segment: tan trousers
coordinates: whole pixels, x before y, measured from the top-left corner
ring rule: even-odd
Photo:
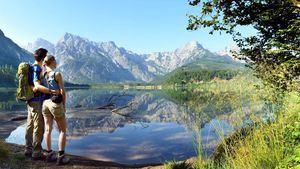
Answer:
[[[28,114],[27,119],[27,124],[25,136],[26,144],[26,149],[27,151],[31,151],[33,156],[38,156],[41,154],[42,150],[42,146],[41,144],[43,139],[44,129],[44,121],[42,113],[42,102],[28,102],[27,105]]]

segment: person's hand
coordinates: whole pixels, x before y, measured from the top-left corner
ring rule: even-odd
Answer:
[[[37,87],[33,87],[32,89],[35,94],[38,90],[38,88]]]
[[[51,94],[57,95],[60,94],[60,90],[51,90]]]

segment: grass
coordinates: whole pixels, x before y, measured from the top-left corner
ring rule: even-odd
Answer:
[[[14,152],[14,150],[12,150],[8,144],[3,141],[5,140],[0,140],[0,168],[14,169],[18,169],[29,168],[28,163],[28,162],[25,157],[23,153],[21,152]]]
[[[257,89],[250,84],[254,84],[259,85],[259,82],[250,82],[244,77],[238,77],[229,81],[219,80],[212,81],[212,82],[199,85],[192,85],[188,87],[193,90],[210,90],[215,92],[228,91],[233,91],[243,93],[245,97],[252,97],[252,100],[256,100],[262,97],[266,100],[277,101],[280,106],[273,111],[277,111],[277,116],[275,121],[264,121],[255,115],[251,115],[252,120],[255,121],[254,125],[249,129],[242,128],[247,132],[242,132],[239,130],[228,137],[223,139],[219,144],[214,157],[210,159],[202,159],[201,147],[198,151],[198,157],[192,162],[169,162],[164,167],[169,169],[181,167],[188,166],[187,168],[204,169],[255,169],[288,168],[300,168],[300,98],[299,93],[289,93],[285,95],[277,95],[274,97],[275,90],[263,88],[261,89]],[[202,146],[200,140],[198,146],[198,148]],[[260,94],[250,94],[255,92]],[[220,135],[222,135],[222,131],[220,131]],[[219,157],[215,155],[219,153]]]
[[[9,154],[9,150],[5,145],[5,144],[1,139],[0,142],[0,161],[2,161],[6,159],[7,157],[8,159]]]
[[[193,168],[192,164],[187,162],[188,161],[180,161],[180,162],[173,160],[175,161],[166,162],[168,163],[164,164],[164,167],[167,169],[193,169]]]
[[[260,123],[260,127],[259,125],[251,134],[243,140],[239,141],[237,145],[234,147],[234,151],[230,154],[224,159],[223,166],[227,166],[231,168],[246,168],[250,169],[259,168],[275,168],[281,165],[285,167],[287,166],[292,167],[300,167],[300,163],[291,166],[289,162],[285,163],[284,164],[284,160],[289,161],[291,156],[296,148],[299,147],[299,128],[300,97],[293,93],[292,96],[287,96],[286,105],[287,111],[281,112],[277,121],[273,123],[269,124]]]

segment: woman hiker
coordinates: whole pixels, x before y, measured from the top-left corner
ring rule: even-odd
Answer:
[[[65,109],[66,97],[65,92],[64,85],[61,73],[55,71],[56,66],[56,62],[55,57],[51,55],[47,55],[44,60],[45,65],[46,69],[45,76],[46,83],[50,90],[59,90],[61,94],[55,95],[50,95],[45,101],[44,99],[42,111],[44,119],[45,125],[45,131],[44,135],[46,147],[46,161],[49,162],[56,160],[58,165],[68,164],[69,160],[65,155],[66,135],[66,126]],[[54,120],[56,121],[58,128],[59,132],[58,145],[59,151],[56,159],[55,153],[52,151],[51,144],[51,134]]]

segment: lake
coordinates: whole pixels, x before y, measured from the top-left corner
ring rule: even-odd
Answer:
[[[241,93],[215,93],[207,91],[196,91],[175,90],[161,91],[110,90],[98,89],[67,90],[67,116],[68,128],[66,152],[71,154],[83,156],[98,160],[111,161],[123,164],[141,164],[160,163],[172,160],[184,160],[197,155],[197,138],[201,138],[202,150],[202,155],[207,158],[212,154],[221,137],[229,134],[247,122],[249,112],[255,112],[259,114],[267,111],[271,112],[270,108],[260,100],[252,100],[247,96],[243,97]],[[0,91],[0,113],[26,112],[24,103],[15,102],[14,90]],[[20,144],[24,144],[25,126],[25,122],[16,128],[5,138],[5,142]],[[58,133],[56,128],[52,133],[53,145],[53,149],[57,151],[57,141]],[[114,112],[110,110],[115,108],[119,109]],[[112,109],[103,109],[103,107],[107,107]]]

